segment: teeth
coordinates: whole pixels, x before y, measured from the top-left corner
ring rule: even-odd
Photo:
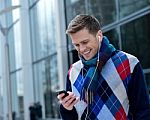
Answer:
[[[89,53],[91,51],[88,51],[83,53],[84,55]]]

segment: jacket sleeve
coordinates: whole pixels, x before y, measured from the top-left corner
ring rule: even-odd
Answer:
[[[62,119],[63,120],[78,120],[78,115],[76,110],[74,106],[72,110],[68,110],[63,107],[63,105],[60,105],[60,112]],[[66,91],[72,91],[71,84],[70,79],[69,81],[69,76],[67,76],[66,87]]]
[[[149,98],[147,90],[145,81],[144,76],[141,65],[140,64],[139,62],[135,67],[131,76],[131,79],[129,83],[128,90],[129,106],[130,104],[129,109],[129,114],[132,116],[134,120],[150,120],[150,107]]]

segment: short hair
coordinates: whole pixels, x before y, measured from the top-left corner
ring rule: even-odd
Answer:
[[[85,28],[86,29],[90,32],[89,33],[93,34],[95,35],[98,31],[99,30],[101,29],[101,25],[99,21],[93,16],[91,15],[82,14],[78,15],[70,22],[66,31],[67,34],[72,34],[77,32]]]

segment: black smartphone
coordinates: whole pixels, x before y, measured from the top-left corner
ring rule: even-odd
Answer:
[[[58,91],[57,94],[58,95],[62,93],[66,94],[62,97],[64,98],[70,94],[66,92],[68,91],[62,90],[60,91]]]

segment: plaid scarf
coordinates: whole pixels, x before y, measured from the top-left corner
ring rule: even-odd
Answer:
[[[116,50],[113,46],[112,44],[109,44],[109,40],[104,36],[102,41],[101,46],[99,50],[95,56],[90,60],[86,61],[83,57],[80,57],[81,60],[84,66],[85,67],[81,69],[83,70],[82,71],[84,70],[82,69],[88,69],[86,74],[84,78],[83,76],[83,72],[82,72],[81,72],[83,81],[82,87],[80,91],[80,100],[82,100],[89,104],[91,104],[93,100],[94,92],[95,94],[100,84],[99,79],[99,74],[102,68],[111,56],[114,51]]]
[[[100,67],[95,67],[96,71],[97,72],[99,71],[99,73],[95,73],[93,72],[95,75],[92,75],[89,71],[90,68],[95,66],[94,65],[88,66],[91,64],[84,64],[84,60],[86,62],[83,58],[77,62],[72,65],[69,71],[69,78],[72,83],[72,89],[74,93],[78,96],[80,96],[81,100],[75,105],[79,118],[79,119],[84,120],[101,120],[99,119],[106,120],[114,120],[112,119],[121,120],[126,120],[131,117],[129,117],[129,103],[127,95],[128,85],[129,82],[131,78],[131,70],[132,72],[134,67],[138,62],[139,61],[132,56],[128,54],[121,51],[116,50],[109,44],[108,40],[105,36],[102,42],[101,49],[99,50],[100,56],[100,60],[97,66],[99,66]],[[92,101],[90,105],[88,99],[92,97]],[[98,55],[92,58],[97,60]],[[89,77],[86,75],[92,76],[91,79],[85,77]],[[95,78],[96,74],[98,79]],[[103,56],[109,56],[107,57],[101,57]],[[83,73],[84,70],[85,74],[81,74]],[[113,48],[111,49],[109,51],[109,48]],[[102,53],[104,52],[105,54]],[[94,81],[95,83],[92,82]]]

